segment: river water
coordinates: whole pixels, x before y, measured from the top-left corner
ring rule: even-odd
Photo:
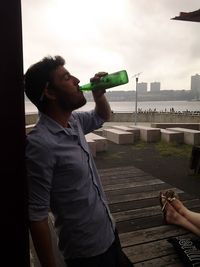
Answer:
[[[155,110],[159,112],[164,111],[165,111],[169,112],[172,107],[175,112],[181,111],[200,111],[200,101],[147,101],[149,102],[144,101],[142,102],[138,102],[137,104],[137,108],[143,111]],[[113,112],[131,112],[135,111],[135,102],[110,102],[110,105]],[[37,109],[31,102],[27,101],[25,103],[25,112],[28,113],[37,112]],[[88,102],[86,105],[79,109],[85,111],[90,110],[95,107],[94,106],[94,102]]]

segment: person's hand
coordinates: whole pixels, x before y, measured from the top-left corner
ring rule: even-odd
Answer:
[[[100,82],[101,77],[105,76],[109,73],[105,72],[99,72],[95,74],[94,77],[93,76],[90,80],[90,82],[94,84],[97,83],[98,85],[99,80]],[[99,98],[106,92],[105,89],[96,89],[98,90],[93,90],[92,92],[95,99],[98,98]]]

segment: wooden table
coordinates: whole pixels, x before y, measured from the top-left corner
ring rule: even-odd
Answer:
[[[159,179],[157,179],[146,173],[134,167],[121,167],[117,168],[98,170],[102,179],[103,186],[108,199],[110,209],[113,216],[116,221],[117,227],[122,245],[124,251],[132,262],[138,267],[143,266],[162,267],[171,266],[175,267],[183,266],[179,260],[177,255],[173,247],[167,240],[168,238],[178,236],[193,236],[184,229],[174,225],[165,225],[163,222],[162,214],[159,202],[159,192],[167,189],[171,189],[178,193],[185,206],[195,211],[200,211],[200,203],[199,199],[185,193],[181,190],[175,188]]]

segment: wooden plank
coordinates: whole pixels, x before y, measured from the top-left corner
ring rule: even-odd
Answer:
[[[110,185],[124,183],[136,182],[140,182],[149,180],[150,181],[156,179],[150,176],[145,176],[141,175],[133,176],[134,175],[127,176],[117,177],[117,174],[116,176],[105,179],[101,179],[103,185],[108,185],[108,184]]]
[[[161,213],[160,206],[152,206],[154,207],[149,207],[145,208],[132,210],[120,212],[114,213],[113,216],[117,223],[118,222],[132,220],[136,218],[144,217],[148,217],[156,215],[159,215]]]
[[[145,242],[152,242],[150,241],[165,239],[176,236],[180,236],[186,234],[188,231],[180,227],[173,225],[161,225],[161,226],[145,229],[124,233],[119,234],[120,239],[121,241],[122,247],[129,247],[135,245],[141,244]]]
[[[116,223],[119,233],[122,233],[134,231],[142,229],[145,229],[155,227],[162,225],[163,225],[163,217],[161,213],[156,215],[144,217],[139,217],[125,221],[120,221]],[[200,211],[199,207],[198,209],[194,209],[194,211],[198,212]],[[114,214],[113,215],[114,217]]]
[[[131,220],[137,218],[144,217],[148,217],[156,215],[161,214],[162,211],[161,210],[160,205],[158,205],[156,206],[147,207],[140,209],[134,209],[126,211],[124,211],[113,213],[113,216],[116,221],[117,222]],[[194,204],[193,202],[191,203],[193,204],[188,207],[191,210],[198,210],[200,209],[200,205],[199,200],[198,202]]]
[[[164,224],[162,214],[158,215],[160,214],[149,217],[140,217],[133,219],[132,219],[125,221],[120,221],[116,222],[117,228],[120,234],[121,233],[125,233],[138,230],[141,229],[145,229],[153,227],[156,227]],[[196,212],[200,212],[200,210],[199,208],[194,210]]]
[[[126,172],[117,173],[109,174],[100,174],[100,176],[102,180],[117,179],[129,178],[140,177],[149,177],[151,179],[155,179],[155,177],[151,176],[151,175],[140,172],[136,172],[128,171],[128,172],[124,173]]]
[[[107,191],[107,197],[118,196],[123,195],[127,195],[142,192],[144,193],[152,191],[164,191],[171,187],[171,186],[165,183],[160,183],[162,184],[145,185],[141,184],[141,186],[127,188],[123,188],[114,190],[111,190]],[[159,194],[158,195],[159,197]]]
[[[163,224],[163,219],[161,214],[159,215],[152,216],[150,217],[140,218],[136,218],[133,220],[118,222],[116,223],[117,227],[119,233],[125,233],[133,231],[141,230],[142,229],[146,229],[154,227],[157,227]]]
[[[158,204],[158,196],[153,197],[155,198],[146,199],[142,199],[130,201],[125,201],[125,202],[109,204],[109,207],[112,213],[120,211],[122,211],[134,209],[140,208],[153,206]],[[190,200],[194,198],[194,197],[183,192],[184,193],[179,193],[179,196],[182,201]],[[199,200],[198,201],[199,203]]]
[[[104,185],[104,191],[108,191],[112,190],[123,189],[127,188],[138,187],[146,185],[154,185],[163,184],[164,182],[158,179],[154,179],[150,180],[140,181],[136,181],[132,182],[124,180],[126,181],[122,183],[119,182],[115,184],[110,184]]]
[[[171,257],[174,257],[173,253],[174,254],[176,254],[176,252],[172,245],[166,240],[168,239],[164,239],[162,240],[154,241],[147,243],[143,243],[136,246],[126,247],[128,248],[123,248],[123,249],[125,253],[133,263],[136,263],[154,259],[159,258],[165,256],[171,255]],[[188,237],[191,235],[186,235],[184,236]]]
[[[170,267],[183,267],[183,265],[180,261],[178,257],[178,255],[174,254],[173,255],[169,255],[162,257],[157,258],[150,260],[144,261],[134,264],[134,267],[165,267],[169,266]]]
[[[141,209],[132,209],[124,211],[117,211],[119,212],[112,213],[114,218],[116,221],[117,222],[131,220],[136,219],[134,218],[148,217],[157,215],[162,214],[162,212],[160,206],[151,206],[149,207],[144,207]],[[199,212],[200,210],[200,205],[199,200],[195,200],[197,201],[195,203],[193,200],[189,203],[187,202],[183,204],[188,204],[187,207],[192,211]]]
[[[105,176],[109,175],[125,173],[129,172],[136,173],[141,173],[145,174],[145,172],[140,169],[136,168],[132,166],[127,166],[123,167],[117,167],[113,168],[99,169],[98,171],[100,175],[104,175]]]
[[[115,214],[113,213],[123,211],[130,210],[140,208],[146,207],[150,206],[155,205],[158,203],[158,197],[153,197],[155,198],[148,199],[144,199],[129,201],[117,203],[109,204],[109,207],[112,214]]]
[[[175,254],[174,248],[172,246],[167,240],[159,240],[161,241],[156,241],[148,243],[143,243],[139,245],[135,246],[127,247],[129,248],[124,248],[123,250],[130,260],[134,263],[149,260],[160,257],[165,256],[172,254]]]
[[[116,212],[129,210],[139,208],[146,207],[150,206],[155,205],[158,203],[158,198],[156,197],[154,198],[148,199],[144,199],[129,201],[117,203],[109,204],[109,206],[111,213],[115,213]]]
[[[111,196],[107,195],[108,201],[109,203],[114,204],[112,203],[117,203],[126,201],[130,201],[142,199],[146,199],[150,198],[157,197],[159,196],[160,190],[154,190],[156,191],[144,192],[139,192],[130,194],[122,195],[116,195],[109,197]],[[172,188],[167,188],[173,190],[177,193],[181,193],[183,191],[176,188],[170,187]]]

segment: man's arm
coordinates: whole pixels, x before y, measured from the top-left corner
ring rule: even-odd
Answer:
[[[104,94],[107,91],[98,89],[99,90],[95,90],[91,93],[93,93],[93,97],[96,105],[95,106],[95,110],[96,112],[99,116],[101,118],[105,121],[109,121],[111,116],[111,109],[109,104]],[[108,73],[104,72],[100,72],[96,74],[95,75],[94,77],[89,80],[92,82],[98,82],[101,77],[106,75]]]
[[[53,250],[52,246],[52,242],[51,235],[48,223],[48,218],[41,221],[31,221],[30,224],[30,229],[33,242],[37,255],[40,261],[42,267],[56,267],[56,265]]]

